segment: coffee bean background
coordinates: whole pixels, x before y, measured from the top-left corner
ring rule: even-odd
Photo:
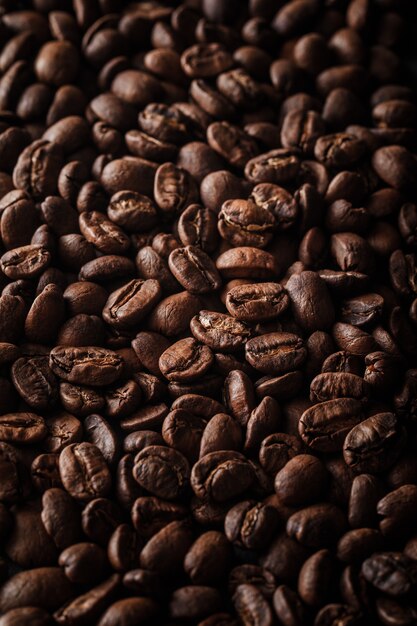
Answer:
[[[133,2],[114,0],[0,0],[0,626],[415,626],[417,622],[417,171],[416,20],[413,0],[204,0]]]

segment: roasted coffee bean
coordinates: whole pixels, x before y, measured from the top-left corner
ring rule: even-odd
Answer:
[[[254,200],[256,204],[272,212],[276,220],[276,227],[280,230],[285,230],[289,228],[295,223],[299,210],[296,199],[285,189],[277,185],[269,183],[259,183],[253,188],[251,196]]]
[[[341,450],[347,434],[358,424],[362,421],[363,417],[361,401],[353,398],[338,398],[317,404],[306,410],[301,417],[299,424],[299,432],[304,442],[314,450],[329,452]]]
[[[213,362],[213,355],[209,347],[200,343],[196,340],[192,338],[186,338],[175,343],[163,352],[159,360],[159,366],[164,376],[170,381],[183,382],[189,382],[197,379],[209,369]]]
[[[278,271],[277,261],[270,253],[253,247],[243,246],[244,247],[233,248],[221,254],[216,261],[216,266],[222,276],[228,279],[246,278],[265,279],[272,279],[277,277]]]
[[[253,623],[261,624],[265,624],[265,626],[271,626],[274,620],[271,608],[261,592],[255,587],[251,585],[242,584],[238,586],[233,596],[233,601],[236,612],[243,620],[249,620]]]
[[[195,295],[186,291],[171,295],[160,301],[153,309],[148,318],[148,325],[151,330],[162,334],[167,337],[175,337],[182,334],[188,330],[190,321],[200,311],[201,305],[199,298]]]
[[[232,561],[232,551],[231,546],[223,533],[218,531],[207,531],[198,538],[189,549],[184,560],[184,568],[193,583],[199,585],[206,585],[215,584],[226,576]]]
[[[369,396],[369,392],[368,387],[364,379],[352,373],[344,372],[329,372],[320,374],[314,378],[310,385],[310,399],[314,402],[321,402],[338,398],[353,398],[359,400],[366,401]]]
[[[230,371],[225,381],[223,394],[225,404],[230,414],[244,427],[249,420],[252,410],[255,409],[256,403],[254,391],[252,383],[248,375],[240,369]]]
[[[169,260],[169,267],[171,271],[180,284],[192,294],[202,294],[216,290],[221,286],[221,280],[218,272],[214,264],[205,252],[194,246],[187,246],[184,248],[179,248],[170,253]]]
[[[79,511],[76,504],[69,494],[59,488],[46,489],[42,497],[42,507],[41,518],[46,531],[53,541],[57,548],[61,550],[75,543],[81,536],[81,528]]]
[[[18,189],[22,189],[26,191],[38,200],[42,199],[55,193],[57,186],[58,175],[63,164],[63,152],[62,148],[59,144],[43,139],[38,139],[25,148],[21,153],[18,159],[13,172],[13,179],[15,184]]]
[[[36,443],[44,439],[47,433],[47,428],[43,418],[33,413],[21,412],[5,414],[0,416],[0,441],[9,443],[26,444]]]
[[[285,505],[292,506],[297,506],[319,499],[325,490],[328,482],[328,475],[326,469],[320,460],[313,456],[305,454],[299,454],[288,461],[282,469],[277,474],[275,478],[275,490],[279,498]],[[305,491],[305,484],[309,484],[309,488],[308,492]]]
[[[277,512],[273,506],[263,504],[250,501],[244,501],[231,508],[225,518],[225,532],[228,539],[234,544],[238,546],[242,546],[250,550],[258,550],[263,548],[271,542],[278,524],[279,518]]]
[[[14,361],[11,371],[12,380],[15,387],[19,394],[29,406],[36,410],[43,410],[56,404],[58,396],[58,384],[55,376],[48,365],[48,358],[43,356],[37,357],[23,357]]]
[[[379,413],[372,416],[355,426],[346,437],[343,447],[343,452],[346,463],[357,473],[378,473],[387,469],[397,458],[404,444],[404,430],[393,413]]]
[[[259,453],[259,459],[262,466],[267,473],[274,475],[282,469],[289,460],[302,453],[302,445],[298,438],[292,435],[284,433],[278,433],[270,435],[264,439],[261,445]]]
[[[303,602],[310,606],[322,606],[331,597],[333,588],[333,583],[335,572],[335,563],[329,550],[323,549],[313,554],[304,564],[300,572],[298,580],[298,593]]]
[[[200,449],[199,456],[201,458],[210,453],[222,450],[234,450],[239,451],[242,447],[243,437],[242,430],[238,422],[228,415],[224,413],[218,413],[210,419],[203,431],[200,442]]]
[[[195,464],[192,470],[191,477],[191,485],[196,495],[201,499],[207,497],[218,502],[222,502],[230,499],[242,493],[254,483],[255,479],[254,469],[247,459],[241,453],[230,451],[218,451],[206,455]]]
[[[274,332],[250,339],[245,346],[246,359],[255,369],[263,373],[270,374],[278,372],[284,372],[296,368],[303,363],[307,355],[302,339],[294,334],[283,332]]]
[[[289,304],[288,296],[285,291],[279,283],[258,283],[252,284],[238,285],[227,291],[226,306],[231,315],[242,321],[251,323],[270,320],[275,318],[285,311]]]
[[[66,577],[72,582],[78,584],[93,584],[102,578],[102,570],[106,565],[105,554],[104,550],[94,543],[74,543],[62,551],[59,557],[59,565],[64,569]],[[95,568],[90,567],[93,562],[97,565]]]
[[[36,245],[29,245],[16,248],[5,253],[0,260],[0,266],[6,276],[12,280],[23,279],[28,279],[39,276],[45,268],[49,265],[51,256],[49,251],[37,243]]]
[[[102,312],[103,318],[107,323],[113,326],[123,328],[130,328],[135,326],[153,307],[159,299],[161,295],[161,290],[158,281],[154,280],[132,280],[124,286],[112,293],[106,303]]]
[[[361,571],[366,580],[376,588],[394,597],[401,596],[406,594],[415,587],[417,574],[415,562],[404,555],[400,553],[390,552],[380,552],[372,556],[363,563]]]
[[[20,572],[14,575],[2,586],[0,594],[0,604],[2,612],[6,612],[12,609],[24,607],[39,607],[48,611],[52,611],[68,601],[72,598],[73,591],[71,583],[69,582],[64,573],[59,567],[41,567]]]
[[[141,567],[165,575],[172,577],[177,572],[182,570],[183,561],[187,553],[193,542],[193,538],[189,522],[187,521],[172,521],[166,525],[154,535],[145,545],[141,552],[140,559]]]
[[[95,347],[89,348],[56,347],[50,352],[49,364],[51,369],[58,377],[71,383],[98,386],[103,386],[115,382],[122,372],[123,364],[121,357],[113,351]]]
[[[215,122],[210,125],[207,130],[207,140],[211,148],[227,161],[233,167],[243,170],[248,160],[256,156],[259,152],[256,141],[238,127],[228,122],[223,121],[221,122]]]
[[[300,167],[300,163],[298,150],[281,148],[262,154],[248,161],[245,167],[245,176],[250,182],[257,183],[272,183],[278,185],[292,181],[297,176]]]
[[[197,460],[201,440],[206,423],[203,419],[188,412],[183,409],[175,409],[168,414],[164,420],[161,431],[164,441],[171,447],[179,451],[191,462]]]
[[[160,499],[156,497],[147,496],[137,498],[133,504],[131,512],[133,525],[140,536],[148,539],[157,533],[163,528],[172,522],[181,520],[187,517],[187,511],[183,506]]]
[[[208,346],[213,350],[230,352],[241,349],[252,334],[251,330],[245,323],[227,315],[211,311],[201,310],[198,314],[191,319],[190,328],[195,338]]]
[[[135,458],[135,464],[133,470],[133,475],[135,479],[142,487],[155,496],[170,500],[174,500],[180,496],[186,489],[188,485],[189,475],[190,469],[187,461],[183,455],[176,450],[162,446],[150,446],[143,449]]]
[[[330,327],[334,320],[334,309],[329,292],[323,280],[314,272],[302,272],[299,274],[293,274],[286,284],[286,290],[289,296],[292,310],[295,320],[300,327],[309,332],[317,330],[324,330]]]
[[[96,587],[77,597],[70,602],[59,608],[54,614],[54,618],[58,623],[68,621],[72,621],[76,619],[87,621],[102,611],[109,601],[109,600],[116,591],[120,583],[120,577],[115,574]]]
[[[96,445],[84,442],[77,444],[71,444],[63,449],[60,455],[59,464],[61,479],[65,488],[71,496],[80,501],[87,502],[97,497],[106,495],[110,489],[111,481],[110,473],[102,454]]]
[[[287,534],[302,544],[311,548],[320,548],[326,546],[331,546],[343,533],[346,529],[347,522],[341,509],[332,504],[327,503],[325,504],[318,504],[302,509],[291,515],[287,522]]]
[[[223,205],[218,217],[219,218],[218,227],[221,236],[227,241],[234,246],[252,246],[262,248],[266,246],[272,238],[275,223],[275,219],[272,213],[250,201],[240,200],[227,200]]]
[[[276,590],[273,597],[273,606],[276,614],[281,621],[286,626],[301,626],[305,619],[305,608],[296,592],[286,585],[279,585]]]
[[[380,498],[383,494],[383,488],[379,479],[371,474],[360,474],[353,479],[349,501],[348,513],[349,523],[352,528],[373,527],[376,525],[377,517],[377,504]]]

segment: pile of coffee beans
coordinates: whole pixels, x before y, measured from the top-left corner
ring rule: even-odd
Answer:
[[[415,0],[203,0],[130,2],[121,0],[0,0],[0,626],[417,626],[417,98],[404,60]]]

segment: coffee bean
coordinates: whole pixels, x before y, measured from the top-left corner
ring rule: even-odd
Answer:
[[[239,285],[227,291],[226,302],[226,306],[230,314],[242,321],[251,323],[273,319],[285,311],[289,303],[288,297],[285,291],[279,283],[259,283],[255,284]]]
[[[186,555],[193,542],[193,538],[191,530],[187,521],[173,521],[165,526],[148,541],[141,552],[140,559],[141,567],[148,570],[157,572],[172,577],[177,572],[182,570],[183,562]]]
[[[61,552],[59,559],[59,565],[64,569],[66,577],[73,583],[82,584],[95,584],[102,576],[102,572],[98,569],[98,565],[105,566],[105,553],[100,547],[93,543],[74,543]],[[90,566],[93,561],[97,565],[97,569]]]
[[[150,280],[146,281],[138,280],[133,280],[111,294],[104,307],[102,314],[105,321],[110,325],[123,328],[129,328],[136,325],[153,307],[160,298],[161,292],[159,283],[155,280]]]
[[[271,254],[253,247],[244,246],[231,249],[221,254],[216,261],[216,266],[218,270],[223,277],[228,279],[243,278],[268,279],[272,279],[277,277],[278,271],[277,262]]]
[[[184,568],[193,583],[199,585],[206,585],[215,584],[220,579],[224,578],[230,568],[232,553],[231,547],[224,534],[218,531],[207,531],[198,538],[189,549],[184,560]]]
[[[155,496],[170,500],[178,498],[184,491],[188,485],[189,473],[190,472],[188,462],[181,453],[176,450],[162,446],[149,446],[141,451],[135,458],[135,464],[133,470],[133,475],[136,481],[144,488]]]
[[[327,472],[320,460],[313,456],[305,454],[299,454],[288,461],[282,469],[277,474],[275,478],[275,490],[281,501],[285,504],[291,506],[303,504],[319,499],[325,490],[328,480]],[[309,484],[309,489],[308,493],[305,492],[305,484]]]
[[[287,532],[289,536],[294,538],[303,545],[313,548],[319,548],[332,545],[342,534],[346,528],[346,520],[342,511],[334,505],[326,503],[314,505],[300,510],[293,514],[287,521]]]
[[[223,450],[234,450],[239,451],[242,446],[243,437],[241,428],[238,423],[230,416],[224,413],[218,413],[212,417],[205,427],[201,437],[200,446],[200,458],[212,452]]]
[[[45,530],[52,539],[57,548],[61,550],[77,542],[81,536],[81,528],[79,512],[75,503],[71,496],[61,489],[57,488],[46,489],[42,497],[42,508],[41,517]]]
[[[13,173],[13,178],[15,185],[18,189],[22,189],[33,195],[38,200],[54,194],[56,190],[59,172],[63,164],[63,152],[60,145],[45,139],[38,139],[25,148],[20,155],[15,166]]]
[[[300,572],[298,580],[298,593],[302,601],[309,606],[322,606],[331,597],[334,577],[335,573],[335,564],[331,554],[326,548],[313,554],[304,564]]]
[[[285,626],[301,626],[305,618],[305,608],[297,594],[289,587],[285,585],[280,585],[276,590],[273,597],[273,606],[276,614]]]
[[[195,338],[208,346],[213,350],[226,351],[232,351],[239,350],[251,336],[251,330],[243,323],[225,314],[202,310],[199,314],[193,317],[190,323],[190,328]]]
[[[228,539],[234,544],[238,546],[242,546],[250,550],[258,550],[263,548],[270,543],[278,524],[278,515],[274,507],[250,501],[244,501],[231,508],[225,518],[225,532]]]
[[[359,400],[366,401],[369,395],[369,391],[365,380],[355,374],[347,372],[329,372],[320,374],[314,378],[310,385],[310,399],[314,402],[322,402],[328,400],[339,398],[353,398]]]
[[[212,123],[207,129],[207,140],[211,148],[219,154],[233,167],[243,170],[248,160],[256,156],[259,152],[256,141],[238,127],[226,121]]]
[[[49,366],[47,357],[39,356],[41,357],[23,357],[16,360],[13,364],[11,371],[12,380],[15,387],[19,394],[29,406],[36,410],[43,410],[55,404],[58,398],[58,387],[57,380]]]
[[[61,607],[54,613],[54,619],[59,623],[64,623],[76,619],[80,619],[86,621],[90,620],[102,612],[105,606],[109,603],[112,596],[120,584],[120,577],[115,574],[99,585],[72,600],[72,601]]]
[[[3,271],[9,278],[13,280],[31,278],[38,276],[50,263],[50,252],[40,245],[26,245],[6,252],[0,259],[0,264]]]
[[[206,455],[197,462],[192,469],[191,478],[191,485],[197,497],[201,498],[208,497],[218,502],[222,502],[230,499],[242,493],[254,483],[255,477],[254,470],[245,457],[241,453],[230,451],[217,451]]]
[[[47,429],[44,419],[36,414],[23,412],[0,415],[0,440],[8,443],[29,444],[40,441],[47,435]]]
[[[329,452],[339,450],[342,448],[345,438],[355,426],[359,424],[363,418],[362,407],[361,402],[353,398],[338,398],[317,404],[306,410],[301,417],[299,424],[299,432],[304,442],[310,447],[315,450],[325,451]]]
[[[63,484],[65,488],[72,497],[83,502],[92,500],[93,498],[106,495],[110,489],[111,483],[111,479],[109,470],[99,449],[95,445],[84,442],[79,444],[71,444],[63,449],[60,455],[59,462],[59,468]]]
[[[304,330],[311,332],[317,330],[323,330],[331,326],[334,320],[334,311],[329,292],[324,282],[315,272],[302,272],[299,274],[293,274],[286,284],[286,289],[290,299],[291,305],[295,320]]]
[[[199,311],[201,307],[199,297],[186,291],[171,295],[160,301],[153,309],[148,318],[148,324],[150,329],[169,337],[175,337],[183,333],[188,330],[190,321]]]
[[[249,340],[246,344],[245,349],[246,358],[251,365],[263,373],[269,373],[284,372],[298,367],[306,359],[306,351],[304,347],[302,339],[292,333],[276,332],[259,336]]]
[[[363,562],[361,571],[366,580],[376,588],[381,591],[385,592],[394,597],[405,595],[415,586],[417,573],[414,561],[400,553],[390,552],[379,552]]]
[[[368,418],[353,428],[347,436],[343,446],[343,452],[346,463],[357,473],[378,473],[388,468],[396,459],[404,443],[404,433],[395,415],[391,413],[379,413]]]
[[[233,600],[236,612],[245,619],[249,618],[251,621],[261,619],[263,624],[267,626],[271,626],[274,620],[270,606],[261,593],[255,586],[242,584],[238,586],[233,596]]]
[[[216,290],[221,286],[221,279],[213,263],[206,253],[194,246],[187,246],[184,248],[179,248],[173,251],[169,257],[169,267],[172,273],[181,285],[188,291],[193,294],[202,294]]]
[[[191,78],[205,78],[215,76],[230,68],[233,63],[232,58],[225,48],[217,43],[211,43],[207,44],[197,44],[185,50],[181,57],[181,66],[184,72]]]
[[[198,343],[196,339],[188,338],[177,342],[163,352],[159,360],[159,367],[166,378],[171,381],[184,382],[193,381],[206,372],[211,366],[213,362],[213,356],[211,350],[207,346]]]
[[[300,161],[298,155],[298,151],[293,149],[286,149],[282,148],[265,153],[253,158],[246,163],[245,170],[245,176],[250,182],[257,183],[271,183],[279,185],[283,183],[289,182],[297,176],[300,166]]]
[[[52,350],[50,354],[49,364],[52,370],[58,377],[71,383],[98,386],[102,386],[110,384],[119,378],[123,366],[121,357],[110,350],[99,348],[56,347]]]
[[[1,610],[5,612],[15,608],[30,606],[45,609],[46,611],[55,609],[70,599],[72,595],[72,587],[62,570],[58,567],[42,567],[20,572],[14,575],[2,586],[0,593],[0,602]]]

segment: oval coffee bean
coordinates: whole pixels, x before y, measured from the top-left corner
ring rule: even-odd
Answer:
[[[355,473],[379,473],[391,466],[399,454],[404,443],[404,432],[396,416],[392,413],[379,413],[368,418],[353,428],[346,437],[343,447],[343,454],[346,462]]]
[[[149,313],[162,295],[161,288],[157,280],[140,280],[136,279],[129,282],[115,292],[111,293],[103,309],[102,314],[104,320],[112,326],[128,329],[137,325],[139,321]]]
[[[110,473],[102,454],[96,445],[84,442],[69,445],[62,450],[59,460],[59,467],[62,483],[69,494],[77,500],[82,502],[86,502],[105,495],[110,491],[111,483],[111,478]]]
[[[98,386],[104,386],[115,382],[121,375],[123,368],[123,362],[121,357],[116,353],[110,350],[94,347],[89,348],[77,347],[56,347],[50,352],[49,364],[52,370],[58,377],[71,383]]]
[[[306,358],[307,354],[304,344],[301,338],[294,334],[282,332],[274,332],[250,339],[245,346],[245,354],[248,361],[255,369],[263,373],[268,374],[279,372],[285,372],[296,368],[303,363]]]
[[[306,444],[314,450],[325,452],[332,452],[340,450],[343,446],[346,437],[353,428],[362,421],[363,417],[362,408],[362,402],[353,398],[338,398],[317,404],[309,408],[302,414],[299,424],[299,432],[301,437]]]
[[[239,285],[227,291],[226,302],[226,307],[231,315],[242,321],[250,323],[270,320],[275,318],[285,311],[288,307],[289,301],[288,295],[279,283],[258,283],[256,284]]]
[[[221,280],[217,270],[212,261],[205,252],[194,246],[187,246],[184,248],[178,248],[172,251],[168,261],[170,270],[180,284],[192,294],[202,294],[217,290],[221,285]]]
[[[164,376],[170,381],[183,382],[189,382],[197,379],[211,367],[214,358],[210,348],[205,345],[201,344],[196,340],[192,338],[186,338],[177,342],[165,350],[160,357],[159,362],[159,366]]]

